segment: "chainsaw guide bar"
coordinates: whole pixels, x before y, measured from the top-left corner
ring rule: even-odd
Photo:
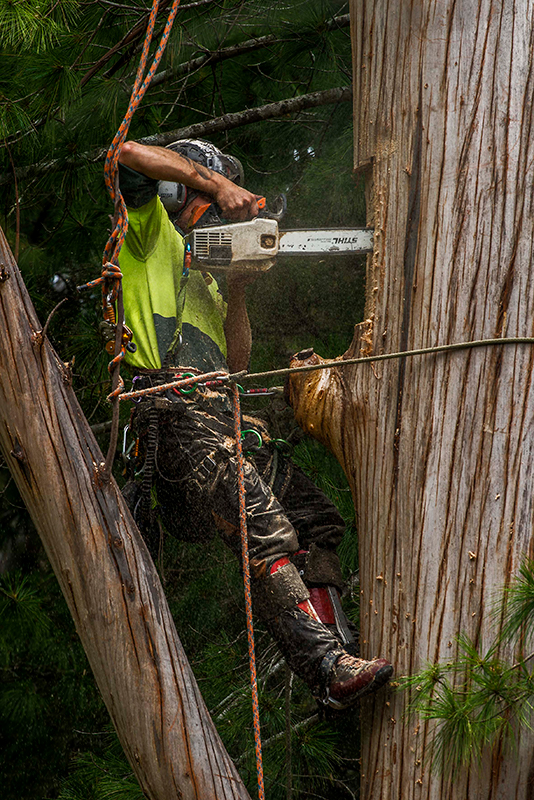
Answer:
[[[306,256],[323,257],[328,255],[361,254],[371,253],[373,249],[373,229],[363,228],[295,229],[279,232],[277,220],[259,217],[250,221],[208,226],[193,230],[186,238],[186,245],[190,247],[192,268],[204,270],[229,270],[265,272],[272,266],[278,256]]]

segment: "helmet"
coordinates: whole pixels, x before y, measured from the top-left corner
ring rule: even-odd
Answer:
[[[242,185],[244,180],[244,175],[243,168],[240,162],[237,158],[225,154],[219,149],[209,142],[203,140],[183,139],[167,145],[167,148],[208,168],[224,176],[238,185]]]
[[[212,144],[203,140],[181,139],[166,146],[171,150],[222,175],[237,185],[243,185],[244,179],[244,172],[241,163],[237,158],[225,154]],[[158,192],[163,204],[169,213],[175,213],[181,211],[186,205],[189,192],[186,187],[181,184],[165,181],[160,181],[158,185]]]

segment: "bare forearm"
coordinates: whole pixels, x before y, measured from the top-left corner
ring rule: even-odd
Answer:
[[[228,219],[250,219],[258,214],[256,196],[241,187],[237,186],[222,175],[192,160],[163,147],[142,145],[135,142],[126,142],[121,149],[120,162],[125,165],[153,179],[172,181],[183,184],[214,199],[220,206]]]
[[[233,285],[229,280],[228,285],[228,306],[225,324],[225,333],[227,345],[227,362],[231,373],[247,369],[249,365],[252,342],[251,328],[246,307],[245,287],[241,285]]]
[[[170,150],[155,146],[140,145],[134,142],[126,142],[121,150],[120,161],[127,166],[153,179],[175,181],[212,196],[218,188],[218,181],[222,177],[205,167]]]

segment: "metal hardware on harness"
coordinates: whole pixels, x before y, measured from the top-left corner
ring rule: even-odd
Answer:
[[[102,320],[99,325],[99,332],[105,344],[104,346],[106,351],[109,355],[114,355],[115,347],[116,325],[108,320]],[[129,327],[123,324],[122,343],[128,351],[133,353],[136,352],[137,348],[136,344],[131,341],[133,333]]]
[[[191,266],[192,255],[191,250],[191,243],[186,243],[184,250],[184,258],[182,274],[184,277],[188,277]]]
[[[127,438],[130,431],[130,425],[128,424],[124,426],[123,437],[122,455],[124,459],[129,460],[131,458],[130,454],[133,449],[134,458],[136,458],[138,454],[139,438],[134,438],[127,447]]]
[[[241,440],[245,439],[247,434],[254,434],[258,440],[258,444],[250,446],[246,452],[254,452],[260,449],[263,445],[263,439],[261,435],[257,430],[253,429],[245,429],[247,430],[242,430],[241,435]]]
[[[195,392],[198,388],[198,384],[196,382],[191,385],[187,387],[176,387],[172,390],[176,393],[187,394],[191,394]],[[189,378],[194,378],[196,377],[195,373],[188,372],[176,375],[177,380]]]
[[[122,454],[126,456],[126,449],[127,435],[130,427],[127,423],[124,428],[123,435],[123,441]],[[131,450],[131,445],[130,448]]]
[[[328,586],[327,589],[328,595],[330,599],[334,613],[336,627],[342,639],[342,643],[345,645],[354,643],[354,637],[347,624],[347,619],[343,611],[337,589],[332,586]]]
[[[200,478],[204,481],[207,480],[216,468],[217,464],[213,457],[209,455],[204,458],[202,462],[198,465],[197,470],[200,474]]]
[[[275,446],[276,450],[280,451],[283,455],[290,456],[293,452],[294,448],[291,443],[284,439],[279,438],[277,439],[271,439],[271,443]]]

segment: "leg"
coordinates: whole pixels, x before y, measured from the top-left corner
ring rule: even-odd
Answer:
[[[331,702],[337,690],[341,690],[351,702],[366,691],[376,688],[389,678],[391,667],[384,662],[361,662],[356,659],[340,673],[338,665],[348,657],[338,639],[320,620],[309,600],[309,592],[290,557],[300,548],[297,535],[283,508],[250,462],[245,460],[244,471],[253,599],[256,612],[267,624],[289,664],[309,685],[316,696]],[[197,505],[203,517],[212,514],[224,540],[240,559],[241,555],[238,515],[237,462],[233,437],[233,421],[218,404],[209,399],[206,403],[198,391],[193,398],[182,398],[160,412],[159,442],[156,463],[158,497],[162,496],[164,521],[171,532],[180,532],[180,515],[173,506],[173,485],[190,506]]]
[[[279,646],[289,666],[307,682],[316,698],[339,710],[351,705],[362,695],[377,689],[389,680],[394,670],[383,658],[368,662],[357,658],[349,652],[354,640],[334,585],[312,587],[308,592],[293,562],[299,554],[294,551],[297,535],[285,511],[250,463],[244,464],[248,532],[251,560],[252,586],[256,612],[262,617]],[[293,504],[295,518],[306,516],[309,546],[304,573],[323,584],[342,583],[341,570],[332,543],[337,543],[345,527],[334,505],[300,472],[302,490]],[[237,465],[230,458],[227,479],[221,482],[215,507],[225,518],[219,517],[219,524],[229,546],[235,549],[238,538],[236,510],[237,484]],[[331,548],[320,548],[311,540],[314,524]],[[321,612],[331,614],[331,625],[325,624]],[[308,512],[310,504],[315,512],[316,523]],[[287,554],[279,556],[284,548]],[[311,495],[313,502],[308,504]]]
[[[356,628],[347,618],[341,606],[340,597],[344,584],[336,549],[344,534],[345,524],[336,507],[302,470],[295,466],[289,458],[265,446],[255,454],[254,459],[258,469],[264,478],[271,486],[287,517],[297,532],[299,543],[299,550],[292,559],[310,592],[310,600],[320,619],[338,639],[345,649],[354,655],[358,652],[358,636]]]

